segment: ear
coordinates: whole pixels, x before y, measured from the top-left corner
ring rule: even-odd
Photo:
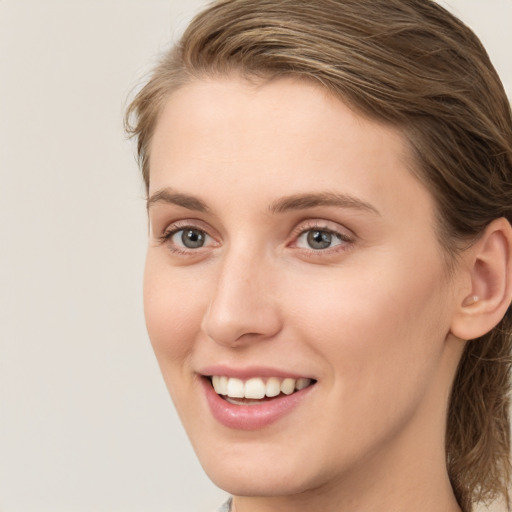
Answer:
[[[487,333],[501,321],[511,303],[512,297],[512,228],[509,222],[504,218],[499,218],[490,223],[478,241],[463,253],[462,258],[465,262],[464,269],[463,283],[458,294],[455,314],[452,319],[451,333],[461,339],[468,340],[477,338]]]

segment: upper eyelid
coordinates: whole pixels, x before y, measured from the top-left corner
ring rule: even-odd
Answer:
[[[309,219],[301,222],[296,225],[292,232],[292,235],[297,236],[307,231],[314,229],[322,230],[346,236],[352,238],[356,238],[356,233],[351,229],[337,222],[324,219]]]
[[[190,228],[197,229],[203,231],[213,238],[217,236],[217,232],[203,221],[199,219],[190,218],[192,219],[183,219],[175,220],[170,222],[164,223],[162,228],[155,230],[160,234],[157,236],[162,236],[168,233],[178,231],[182,229]]]

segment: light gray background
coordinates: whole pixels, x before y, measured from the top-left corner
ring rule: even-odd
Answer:
[[[121,118],[127,95],[204,1],[171,0],[0,0],[0,512],[164,511],[173,512],[209,511],[222,501],[224,494],[213,486],[202,473],[173,410],[147,339],[142,313],[141,284],[146,238],[143,189],[135,163],[133,145],[124,139]],[[512,89],[512,0],[449,0],[449,4],[483,39],[510,93]]]

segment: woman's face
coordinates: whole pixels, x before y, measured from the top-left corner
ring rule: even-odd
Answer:
[[[443,450],[443,425],[450,383],[462,348],[449,333],[454,306],[452,287],[437,238],[432,197],[411,172],[406,145],[398,131],[361,117],[319,87],[287,78],[252,86],[239,77],[193,82],[171,95],[158,123],[151,147],[149,203],[150,236],[145,275],[145,311],[149,334],[170,394],[204,468],[215,483],[234,494],[283,495],[303,492],[345,481],[358,482],[409,464],[412,473],[411,454],[424,464]]]

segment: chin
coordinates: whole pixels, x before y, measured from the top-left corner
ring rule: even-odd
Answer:
[[[277,471],[276,470],[270,471],[268,467],[257,468],[248,465],[242,470],[238,469],[234,470],[230,468],[209,468],[206,472],[208,476],[216,486],[233,495],[238,496],[247,496],[270,497],[286,496],[298,494],[306,491],[311,487],[307,483],[307,479],[297,473],[297,469]]]
[[[201,464],[207,475],[214,484],[225,491],[236,496],[249,496],[268,497],[289,496],[303,493],[319,487],[328,479],[326,464],[319,467],[315,460],[299,450],[289,453],[279,453],[279,449],[269,450],[264,446],[242,447],[239,451],[233,445],[224,450],[220,449],[206,454],[198,449],[197,453]]]

